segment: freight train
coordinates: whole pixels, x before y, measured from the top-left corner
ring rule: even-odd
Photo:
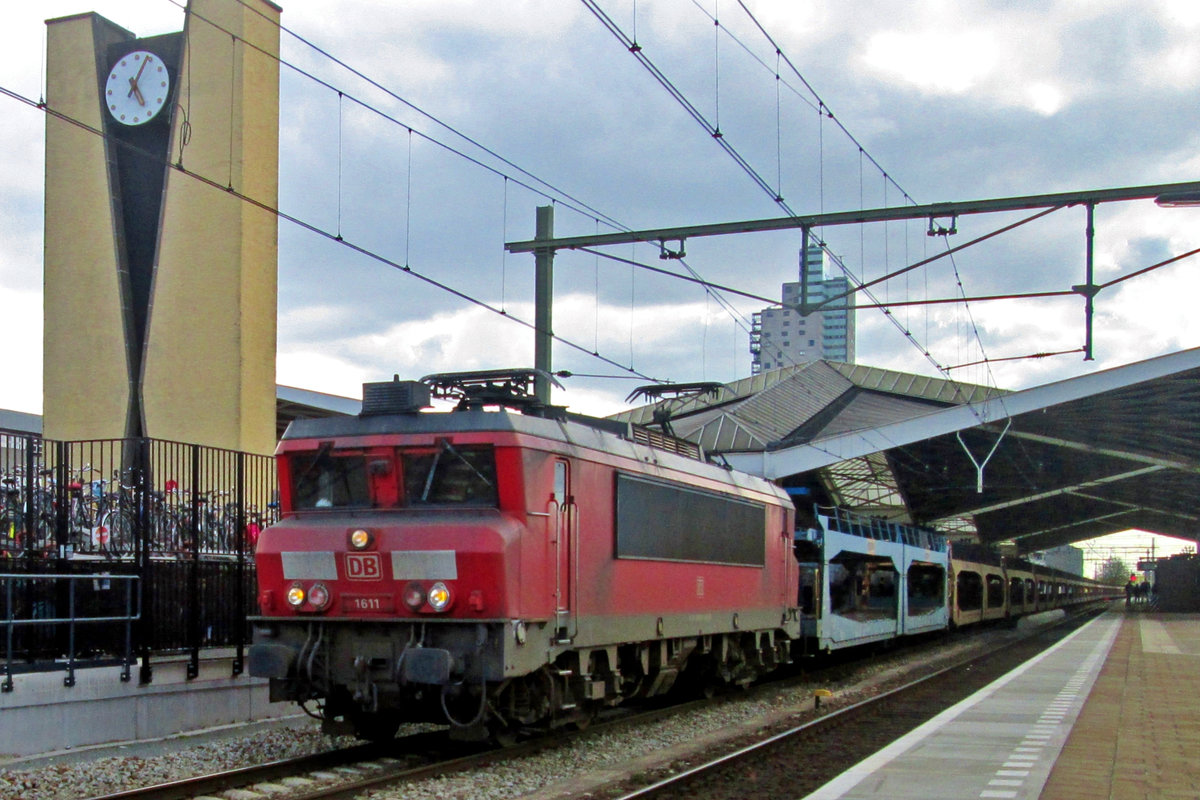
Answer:
[[[373,739],[392,737],[401,722],[426,721],[449,725],[456,738],[508,740],[525,729],[586,724],[599,709],[681,688],[701,692],[750,683],[802,653],[830,649],[1084,601],[1091,589],[1077,579],[953,560],[942,540],[927,531],[858,521],[839,513],[808,515],[818,527],[796,526],[795,507],[784,488],[707,461],[696,445],[648,428],[575,415],[537,401],[532,369],[427,376],[424,380],[366,384],[360,416],[293,421],[277,448],[282,520],[260,533],[256,548],[259,611],[248,661],[251,675],[269,679],[271,701],[296,701],[323,719],[323,729]],[[453,412],[430,412],[434,398],[456,402]]]
[[[984,546],[951,542],[929,530],[849,513],[842,509],[813,507],[796,531],[796,556],[801,568],[799,601],[803,623],[798,650],[805,653],[824,652],[988,622],[1014,620],[1022,616],[1116,599],[1121,590],[1054,568],[1011,557],[1002,558]]]

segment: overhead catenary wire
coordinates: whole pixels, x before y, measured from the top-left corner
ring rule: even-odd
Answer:
[[[411,209],[411,138],[416,135],[476,165],[489,170],[551,201],[617,229],[627,231],[631,229],[526,170],[414,104],[335,56],[296,33],[242,0],[237,0],[241,5],[258,15],[319,54],[430,120],[508,166],[561,196],[561,198],[538,190],[527,183],[512,177],[491,166],[423,133],[363,101],[342,91],[329,83],[252,43],[246,44],[326,89],[338,92],[339,100],[344,97],[388,121],[406,128],[409,136],[409,206]],[[236,35],[195,12],[190,13],[219,30]],[[714,296],[717,301],[731,313],[736,313],[725,300]],[[183,9],[182,0],[167,0]],[[690,272],[698,277],[693,269],[685,264]],[[406,244],[406,264],[408,259]]]
[[[739,5],[754,25],[818,102],[819,109],[825,110],[827,115],[839,128],[846,137],[858,147],[860,162],[860,188],[861,186],[862,158],[867,158],[881,173],[886,183],[891,182],[901,193],[906,202],[915,203],[912,197],[896,182],[876,159],[868,153],[862,143],[845,127],[795,65],[783,52],[781,47],[742,0],[738,0]],[[945,374],[944,368],[933,360],[928,349],[915,340],[908,326],[900,323],[885,307],[885,313],[908,340],[933,363],[937,369]],[[835,262],[851,280],[856,282],[852,273],[835,258]],[[977,327],[971,324],[982,352],[983,346],[982,339],[979,335]],[[877,305],[879,301],[867,290],[860,287]],[[957,274],[957,267],[955,266],[956,276],[961,289],[961,279]]]
[[[325,55],[340,65],[345,67],[350,70],[357,75],[377,86],[385,91],[389,91],[386,88],[374,81],[368,78],[360,72],[351,68],[343,62],[331,56],[320,48],[313,45],[306,40],[301,37],[297,36],[291,32],[281,26],[281,28],[287,32],[291,35],[296,36],[297,39],[313,47],[316,51]],[[849,136],[851,140],[857,142],[857,141],[842,124],[832,113],[833,112],[828,112],[827,107],[822,99],[818,98],[818,104],[817,106],[818,110],[825,109],[827,113],[822,115],[822,117],[827,115],[836,122],[841,129]],[[885,192],[886,190],[886,182],[890,181],[895,183],[893,179],[882,168],[875,159],[870,157],[869,154],[866,154],[868,158],[870,158],[871,162],[877,166],[881,171],[884,177],[885,181]],[[436,122],[440,125],[443,125],[446,129],[451,131],[455,133],[455,135],[463,135],[451,127],[446,125],[439,120],[423,111],[418,110],[418,111]],[[816,93],[812,89],[812,88],[808,83],[799,72],[791,63],[789,58],[788,63],[789,65],[806,86],[813,93],[814,97],[817,97]],[[766,36],[766,31],[762,27],[749,11],[745,4],[739,0],[739,3],[746,12],[764,34]],[[890,304],[876,302],[872,304],[864,304],[856,307],[864,308],[875,307],[885,307]],[[732,35],[728,30],[726,26],[721,25],[715,22],[715,17],[714,19],[714,28],[716,28],[727,35]],[[776,47],[777,63],[780,58],[786,58],[779,49],[780,48]],[[468,141],[477,146],[483,147],[480,145],[474,140],[464,136],[464,140]],[[393,94],[399,100],[414,108],[417,108],[401,98]],[[907,193],[901,188],[897,184],[897,186],[907,199],[908,196]],[[412,136],[414,132],[412,128],[408,128],[410,137]],[[487,152],[491,153],[495,156],[494,152],[483,148]],[[778,73],[778,65],[776,68],[776,76]],[[636,8],[635,10],[635,24],[636,22]],[[417,131],[417,135],[425,135],[418,132]],[[445,146],[440,143],[436,143],[440,146]],[[899,326],[904,329],[908,326]],[[773,43],[773,39],[768,36],[768,37]],[[521,169],[514,165],[513,164],[514,168]],[[506,181],[509,176],[505,175]],[[836,260],[835,258],[835,263],[841,263]],[[175,5],[180,5],[177,1]],[[861,145],[859,150],[862,150]],[[513,162],[506,162],[510,164]],[[171,1],[175,3],[175,0]],[[549,186],[549,184],[545,184],[545,185]],[[406,256],[406,262],[408,260]],[[876,283],[873,280],[872,283]],[[896,325],[899,325],[898,321]],[[288,66],[291,67],[290,63]],[[523,172],[525,170],[520,170]],[[844,270],[844,265],[842,265]]]
[[[368,76],[267,16],[244,0],[237,0],[240,5],[275,25],[283,32],[293,37],[319,54],[385,94],[528,179],[523,181],[488,163],[406,123],[360,98],[343,90],[326,80],[241,37],[194,10],[187,11],[191,16],[204,22],[219,31],[230,34],[252,49],[329,91],[343,94],[346,100],[430,143],[500,177],[508,177],[512,182],[549,201],[553,201],[585,217],[598,218],[618,231],[629,229],[570,194],[517,165],[409,101]],[[182,9],[187,9],[184,0],[165,0]]]
[[[717,126],[710,122],[705,116],[673,83],[645,54],[643,48],[639,46],[635,48],[633,40],[600,8],[594,0],[580,0],[593,14],[626,48],[660,84],[710,136],[727,155],[761,188],[773,197],[778,195],[754,168],[726,139]]]
[[[721,133],[645,54],[643,46],[633,47],[633,42],[615,22],[592,0],[580,0],[593,14],[629,51],[660,84],[721,147],[764,192],[789,215],[796,216],[794,212],[783,198],[781,192],[772,189],[747,160],[727,141],[727,137]],[[862,289],[862,280],[853,273],[837,255],[831,252],[824,241],[818,241],[822,248],[834,263],[859,290],[864,292],[874,303],[882,305],[869,289]],[[929,348],[917,341],[911,332],[885,308],[885,315],[909,342],[940,371],[941,367],[930,355]],[[739,3],[771,43],[782,55],[782,51],[743,4]],[[784,59],[816,97],[815,92],[785,55]],[[886,179],[888,175],[872,157],[871,162],[882,171]],[[862,154],[866,149],[851,136]],[[897,185],[904,197],[911,201],[907,193]],[[848,136],[848,132],[839,122],[839,126]]]
[[[238,0],[243,6],[275,25],[281,30],[339,66],[457,136],[542,185],[563,195],[569,202],[560,200],[522,181],[507,175],[494,167],[420,131],[354,96],[347,94],[330,83],[262,48],[252,43],[244,43],[317,84],[333,91],[388,121],[403,127],[408,131],[411,145],[411,136],[416,135],[478,166],[510,179],[519,185],[554,202],[559,202],[578,213],[590,213],[597,219],[602,219],[617,229],[629,230],[624,226],[580,201],[575,200],[547,182],[527,171],[436,117],[413,104],[370,77],[266,15],[243,0]],[[779,192],[771,189],[743,157],[725,142],[718,128],[708,123],[695,108],[648,59],[639,58],[669,91],[687,108],[691,110],[695,119],[714,135],[714,139],[754,178],[756,183],[790,214],[795,214],[783,200]],[[631,52],[640,56],[640,47],[626,37],[591,0],[583,1],[601,15],[602,21],[607,19],[611,30],[625,41]],[[854,283],[859,283],[857,278],[834,253],[827,251],[832,260]],[[206,17],[191,11],[193,16],[236,38],[236,34],[218,25]],[[721,297],[715,298],[732,313],[736,313]],[[910,340],[912,334],[905,330],[897,321],[892,320]],[[914,341],[914,345],[923,353],[928,354],[928,350]],[[718,32],[723,29],[714,17],[714,27]],[[175,5],[184,8],[179,0],[167,0]],[[877,303],[877,299],[869,292],[865,292],[871,300]],[[743,316],[741,324],[748,333],[748,327]],[[800,76],[809,91],[813,91],[804,79]],[[632,360],[632,344],[631,340],[631,364]],[[849,133],[838,123],[843,131]],[[878,164],[872,157],[872,163]],[[689,265],[689,272],[694,272]],[[901,191],[907,198],[907,193]]]
[[[301,219],[257,198],[252,197],[233,187],[224,185],[220,181],[201,174],[138,146],[106,135],[103,131],[0,84],[0,94],[22,103],[124,149],[205,185],[228,196],[266,212],[280,219],[344,247],[353,252],[402,272],[471,304],[477,306],[531,330],[537,330],[533,323],[507,313],[487,302],[437,279],[419,272],[406,263],[402,264],[319,226]],[[657,380],[552,332],[554,340],[572,349],[649,381]]]
[[[654,265],[587,247],[578,247],[578,251],[641,269],[645,271],[663,275],[682,281],[692,283],[718,292],[731,294],[791,310],[802,311],[799,305],[778,301],[772,298],[710,281],[691,275],[685,275]],[[1078,294],[1071,290],[1052,291],[990,295],[968,298],[972,300],[983,301],[1023,299],[1063,296],[1070,296]],[[928,300],[894,301],[889,304],[894,306],[959,303],[963,301],[962,297]],[[885,308],[884,305],[872,303],[834,306],[829,310],[859,310]],[[849,296],[843,292],[842,297]]]

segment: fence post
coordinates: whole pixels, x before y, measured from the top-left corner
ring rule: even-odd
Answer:
[[[13,621],[14,617],[13,608],[14,599],[13,595],[12,576],[6,576],[4,580],[6,602],[5,607],[5,633],[6,645],[5,660],[0,672],[4,679],[0,687],[0,692],[9,693],[13,692],[12,665],[14,648],[13,637]]]
[[[61,558],[66,555],[64,548],[69,545],[69,533],[68,529],[70,496],[69,489],[69,482],[70,474],[67,441],[54,441],[55,455],[54,473],[55,477],[54,496],[54,523],[53,542],[55,550]]]
[[[72,463],[70,443],[65,441],[56,442],[57,504],[54,549],[54,573],[58,575],[69,575],[72,571],[71,560],[72,550],[69,512],[72,494],[70,490]],[[67,586],[57,579],[47,590],[38,593],[43,600],[35,600],[27,605],[32,615],[37,617],[39,610],[51,617],[58,616],[58,611],[70,603],[70,579]],[[48,633],[55,656],[74,646],[60,626],[55,626]],[[40,557],[30,546],[27,550],[31,560]],[[34,638],[44,640],[47,634],[38,625],[39,633]],[[28,581],[31,590],[36,582]]]
[[[200,446],[190,443],[189,448],[191,456],[190,461],[191,510],[189,524],[190,538],[189,542],[188,587],[185,610],[186,628],[186,646],[189,652],[189,660],[186,677],[190,680],[198,677],[201,636],[201,615],[200,581],[199,577],[200,559]]]
[[[149,438],[125,439],[122,445],[132,444],[135,448],[134,462],[135,522],[134,529],[137,558],[142,617],[138,633],[138,649],[141,659],[138,683],[145,685],[152,681],[151,649],[154,638],[154,594],[153,565],[150,557],[151,543],[147,528],[149,496],[147,482],[149,478]],[[121,455],[124,464],[126,454]]]
[[[246,547],[245,537],[246,527],[246,474],[245,465],[246,453],[239,451],[236,455],[236,504],[235,539],[237,543],[237,556],[235,572],[236,615],[234,624],[236,653],[232,667],[232,675],[236,677],[242,673],[244,668],[245,624],[247,607],[244,588]]]

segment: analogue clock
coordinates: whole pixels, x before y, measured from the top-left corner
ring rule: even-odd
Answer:
[[[167,67],[158,56],[148,51],[140,50],[131,52],[119,58],[112,66],[105,88],[105,104],[116,121],[126,125],[142,125],[153,119],[165,105],[170,89]]]

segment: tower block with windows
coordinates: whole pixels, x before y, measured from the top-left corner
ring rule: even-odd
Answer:
[[[266,0],[189,0],[183,31],[144,39],[93,13],[48,20],[46,105],[44,435],[67,440],[145,436],[269,454],[275,445],[275,385],[277,226],[278,187],[279,8]]]

